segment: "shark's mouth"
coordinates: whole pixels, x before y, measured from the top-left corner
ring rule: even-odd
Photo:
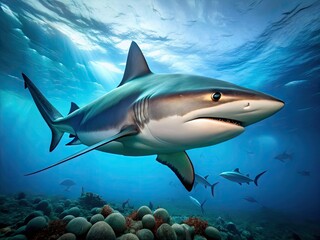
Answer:
[[[219,121],[235,125],[243,127],[243,123],[239,121],[231,119],[222,118],[206,117],[201,117],[197,118],[191,120],[205,119]]]

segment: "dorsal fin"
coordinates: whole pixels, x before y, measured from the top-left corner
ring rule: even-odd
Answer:
[[[207,181],[207,179],[209,175],[207,175],[204,177]]]
[[[126,66],[123,78],[120,84],[118,85],[120,86],[124,84],[137,77],[139,77],[152,73],[149,68],[147,63],[144,57],[142,52],[137,44],[133,41],[132,42],[129,51],[127,59]]]
[[[235,168],[237,169],[234,169],[234,172],[240,173],[239,168]]]
[[[78,109],[79,109],[79,106],[73,102],[71,102],[71,105],[70,110],[68,114],[68,115]]]

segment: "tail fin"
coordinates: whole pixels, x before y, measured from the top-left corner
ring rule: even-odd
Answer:
[[[220,182],[217,182],[211,185],[211,191],[213,198],[214,196],[214,187]]]
[[[204,214],[204,210],[203,207],[207,200],[207,199],[202,202],[200,208],[201,206],[201,210],[202,214]]]
[[[263,174],[267,172],[267,171],[268,170],[264,171],[257,175],[254,180],[255,185],[258,186],[258,180]]]
[[[54,124],[55,120],[56,120],[63,117],[56,109],[44,96],[31,81],[23,72],[22,74],[25,85],[24,84],[25,88],[28,88],[36,105],[38,108],[42,116],[48,125],[51,130],[52,134],[52,138],[50,148],[50,152],[53,151],[58,144],[63,135],[64,132],[55,127]]]

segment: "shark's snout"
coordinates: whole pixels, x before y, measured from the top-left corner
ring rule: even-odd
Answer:
[[[243,107],[238,119],[237,120],[241,121],[243,126],[247,126],[264,119],[274,114],[284,107],[284,102],[280,100],[270,96],[266,96],[268,97],[258,99],[254,99],[249,101],[245,101],[243,104]]]

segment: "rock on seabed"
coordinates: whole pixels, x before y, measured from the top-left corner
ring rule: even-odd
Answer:
[[[98,221],[100,222],[95,223],[90,229],[87,235],[86,240],[104,240],[109,239],[107,240],[112,240],[116,239],[116,236],[113,230],[109,224],[103,221]]]

